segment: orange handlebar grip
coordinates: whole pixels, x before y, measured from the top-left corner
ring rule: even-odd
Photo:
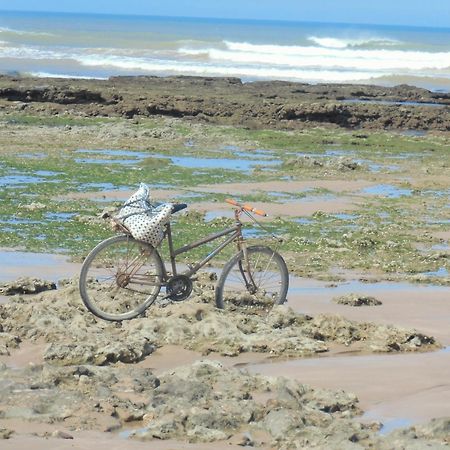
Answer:
[[[240,206],[238,202],[232,199],[226,199],[225,201],[230,204],[234,206]]]
[[[247,204],[243,205],[232,199],[226,199],[225,201],[230,204],[234,206],[240,207],[243,210],[254,213],[255,214],[266,217],[268,215],[262,210],[261,210],[254,208],[250,205]]]
[[[265,211],[257,209],[253,209],[253,212],[258,215],[262,216],[267,217],[267,213]]]
[[[246,205],[243,206],[243,209],[250,212],[254,213],[258,215],[264,216],[268,216],[267,215],[264,211],[256,209],[251,206],[246,204]]]

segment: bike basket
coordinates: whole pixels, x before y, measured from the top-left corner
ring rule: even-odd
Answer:
[[[141,241],[146,242],[156,247],[160,244],[164,236],[164,225],[169,221],[173,205],[168,203],[157,206],[151,204],[149,198],[149,187],[142,183],[139,188],[124,204],[115,218],[123,224],[130,232],[134,239]]]

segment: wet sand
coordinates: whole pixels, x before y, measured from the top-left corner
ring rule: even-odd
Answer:
[[[415,328],[436,337],[445,348],[436,352],[416,354],[398,354],[362,355],[349,349],[350,356],[344,351],[337,355],[291,361],[267,363],[247,366],[251,372],[274,376],[282,374],[318,387],[333,389],[343,389],[357,395],[368,420],[379,420],[383,422],[398,421],[398,426],[402,425],[401,420],[406,420],[408,425],[450,415],[450,287],[422,286],[405,283],[367,283],[353,282],[341,283],[335,288],[326,287],[325,283],[293,278],[287,302],[295,311],[315,315],[321,313],[339,314],[354,321],[366,321]],[[332,302],[332,297],[351,292],[374,296],[383,302],[382,306],[358,307],[340,305]]]
[[[47,279],[54,281],[59,281],[60,279],[72,277],[80,271],[80,264],[70,262],[67,256],[62,255],[34,253],[22,251],[18,251],[4,250],[0,249],[0,282],[14,280],[20,277],[37,277]],[[2,301],[0,296],[0,302]]]
[[[295,311],[313,315],[324,313],[339,314],[352,320],[412,327],[436,337],[446,348],[432,353],[364,355],[358,352],[358,348],[341,346],[319,357],[296,360],[274,362],[261,354],[242,354],[238,357],[224,357],[214,354],[203,356],[199,353],[174,346],[164,346],[137,365],[150,368],[157,374],[200,359],[220,360],[226,367],[243,367],[251,372],[265,375],[290,377],[315,387],[345,390],[356,394],[365,413],[363,419],[380,421],[392,427],[421,423],[432,418],[450,416],[450,310],[449,306],[450,288],[389,282],[365,283],[349,280],[331,288],[329,283],[308,279],[292,277],[288,297],[288,305]],[[65,431],[74,436],[74,440],[59,439],[52,437],[38,438],[30,435],[36,424],[25,424],[23,429],[0,421],[0,425],[17,430],[18,437],[2,442],[2,449],[43,448],[62,448],[104,449],[124,448],[133,449],[148,448],[148,443],[125,441],[119,434]],[[78,273],[80,265],[68,262],[63,256],[31,254],[19,252],[12,258],[2,274],[3,279],[12,279],[25,275],[37,275],[55,280]],[[25,342],[10,356],[1,356],[0,361],[11,367],[23,367],[31,363],[40,364],[45,346],[41,342],[29,343]],[[372,295],[383,302],[382,306],[366,307],[353,307],[333,303],[332,298],[350,292]],[[228,443],[192,445],[168,441],[152,442],[151,448],[160,449],[236,448]],[[56,425],[41,428],[50,432],[61,428]],[[351,278],[358,274],[348,274]]]
[[[312,189],[327,189],[339,193],[356,191],[375,184],[364,180],[306,180],[304,181],[275,181],[248,183],[230,183],[216,184],[212,186],[200,186],[192,189],[202,192],[211,192],[233,194],[239,193],[239,195],[248,194],[258,191],[273,192],[300,192]]]
[[[337,287],[325,287],[330,284],[292,277],[288,297],[288,304],[294,311],[314,315],[322,313],[338,314],[355,321],[370,321],[385,324],[393,324],[407,328],[415,328],[424,333],[429,333],[445,346],[450,345],[450,287],[416,285],[408,283],[381,282],[377,283],[365,283],[354,281],[336,283]],[[333,297],[347,294],[354,293],[373,296],[382,302],[381,306],[357,307],[337,304],[332,301]]]
[[[235,195],[253,194],[257,192],[281,192],[298,193],[313,189],[326,189],[338,193],[352,193],[375,184],[364,180],[311,180],[307,181],[279,181],[248,183],[229,183],[200,186],[185,190],[163,189],[151,189],[151,199],[158,201],[165,201],[176,200],[179,196],[187,195],[191,192],[229,194],[231,198]],[[319,210],[328,213],[336,213],[354,210],[360,205],[362,199],[353,197],[325,198],[313,195],[302,198],[290,200],[287,205],[271,202],[257,202],[253,206],[263,209],[271,216],[288,216],[292,217],[303,216],[309,216]],[[72,199],[102,199],[110,201],[126,201],[135,191],[95,191],[91,192],[72,193],[64,197]],[[215,211],[226,216],[232,209],[224,202],[193,202],[188,205],[191,211],[197,210],[206,212]]]
[[[155,450],[207,450],[242,449],[243,447],[229,442],[201,443],[195,443],[191,444],[172,440],[160,440],[156,439],[150,442],[141,442],[120,437],[119,434],[90,431],[70,431],[58,426],[50,426],[26,423],[10,423],[0,420],[0,428],[3,426],[8,426],[17,430],[17,435],[8,440],[1,440],[1,450],[22,450],[26,449],[41,450],[64,450],[68,449],[91,450],[146,450],[150,449]],[[33,433],[44,434],[53,432],[48,430],[59,430],[64,432],[73,437],[73,439],[66,439],[49,436],[39,436],[33,435]]]
[[[405,419],[412,423],[424,422],[432,418],[445,417],[450,414],[450,352],[441,350],[436,352],[418,354],[337,356],[261,364],[248,366],[250,372],[273,376],[282,374],[313,386],[332,389],[341,389],[357,394],[361,407],[365,412],[364,419],[386,422],[396,419]]]

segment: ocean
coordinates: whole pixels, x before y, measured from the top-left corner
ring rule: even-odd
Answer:
[[[358,83],[390,86],[405,83],[437,91],[449,92],[450,88],[450,29],[288,22],[177,18],[80,14],[30,13],[0,12],[0,74],[30,74],[34,76],[104,78],[116,75],[158,75],[230,76],[239,77],[244,81],[265,80],[286,80],[311,83]]]

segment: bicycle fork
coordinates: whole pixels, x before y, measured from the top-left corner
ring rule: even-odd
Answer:
[[[249,293],[253,295],[257,292],[257,287],[252,274],[248,253],[247,247],[244,245],[242,245],[242,240],[238,245],[241,249],[243,253],[243,260],[240,260],[238,264],[240,272],[244,281],[245,286]]]

